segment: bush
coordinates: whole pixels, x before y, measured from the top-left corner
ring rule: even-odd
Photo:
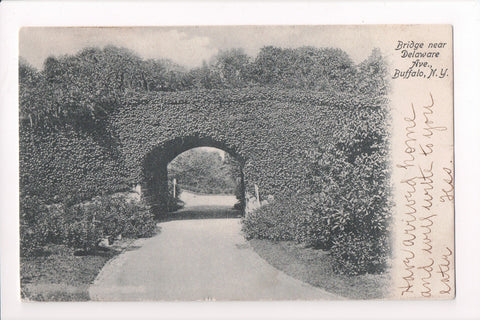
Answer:
[[[289,221],[290,216],[287,211],[281,210],[281,205],[277,204],[268,204],[246,215],[242,222],[242,231],[244,232],[247,239],[258,238],[258,239],[281,240],[293,240],[295,236],[295,229],[293,225],[290,225]]]
[[[336,231],[331,229],[330,220],[327,214],[318,210],[317,205],[320,202],[325,201],[322,196],[322,194],[314,194],[314,195],[306,198],[306,201],[310,201],[307,212],[305,206],[302,206],[305,208],[299,208],[299,211],[303,211],[303,214],[297,214],[296,221],[297,219],[297,233],[296,240],[305,244],[308,246],[319,249],[330,249],[332,245],[331,234]]]
[[[117,195],[113,196],[104,196],[95,198],[92,202],[78,206],[87,213],[86,217],[92,217],[88,219],[95,223],[90,227],[94,230],[97,225],[101,228],[96,232],[103,238],[107,238],[110,244],[113,243],[116,238],[120,237],[135,238],[151,236],[155,229],[156,223],[151,213],[142,201],[135,201],[127,199],[124,195]]]
[[[150,211],[144,207],[140,207],[135,204],[127,204],[126,210],[124,214],[125,219],[123,223],[123,228],[121,233],[122,237],[131,238],[136,238],[149,237],[153,235],[155,230],[156,224],[154,217]]]
[[[41,247],[44,244],[41,237],[35,232],[35,228],[31,225],[20,220],[20,252],[21,256],[30,256],[35,254]]]
[[[377,154],[358,156],[353,164],[347,161],[347,154],[339,152],[318,153],[317,164],[322,174],[315,177],[317,186],[321,187],[320,192],[309,195],[292,194],[274,202],[263,206],[246,216],[243,221],[243,229],[248,239],[253,238],[276,240],[293,240],[309,246],[328,250],[334,259],[333,269],[340,274],[356,275],[366,273],[380,273],[386,270],[390,249],[390,243],[388,238],[391,215],[390,211],[391,205],[387,171],[382,170],[384,158]],[[332,163],[329,159],[336,158]]]
[[[334,269],[339,273],[353,275],[365,273],[379,273],[385,271],[391,250],[389,238],[392,202],[389,181],[388,147],[387,112],[382,105],[357,109],[347,116],[349,124],[337,133],[335,141],[318,141],[317,147],[306,152],[308,166],[305,170],[309,177],[308,182],[309,188],[300,194],[295,194],[258,209],[244,220],[244,230],[248,238],[259,238],[275,240],[295,240],[317,248],[330,250],[329,254],[334,258]]]
[[[46,243],[53,243],[58,244],[62,243],[64,236],[64,231],[68,223],[68,219],[65,215],[65,206],[61,204],[52,205],[44,206],[44,209],[40,211],[37,220],[36,227],[37,229],[45,240]]]
[[[367,273],[373,274],[380,273],[386,269],[389,253],[388,237],[383,236],[379,239],[370,235],[351,232],[336,238],[330,252],[331,255],[335,257],[334,271],[341,274],[355,275]]]
[[[250,213],[249,212],[243,220],[242,229],[248,239],[253,238],[275,240],[293,240],[300,241],[299,236],[300,220],[305,218],[309,213],[308,204],[308,200],[297,195],[286,195],[282,198],[274,202],[266,204]]]
[[[20,235],[22,256],[32,255],[47,243],[65,244],[76,249],[80,249],[85,253],[94,251],[102,240],[107,238],[110,244],[120,236],[130,238],[147,237],[153,235],[156,225],[154,218],[146,206],[141,202],[134,202],[121,195],[98,197],[89,202],[72,205],[59,204],[55,205],[44,205],[36,197],[21,197],[21,214],[22,212]]]
[[[94,222],[87,219],[83,219],[79,221],[75,221],[68,225],[65,231],[65,244],[72,247],[77,249],[81,249],[85,253],[89,253],[95,250],[98,246],[102,239],[101,225],[100,227],[98,223]]]
[[[22,256],[31,255],[40,250],[43,245],[47,243],[61,243],[63,238],[63,231],[65,228],[65,221],[62,205],[54,205],[46,206],[38,197],[22,196],[20,198],[20,248]]]
[[[316,208],[318,199],[318,195],[287,194],[280,199],[262,206],[246,216],[243,220],[243,224],[242,229],[248,239],[255,238],[261,239],[295,241],[299,243],[303,243],[307,246],[317,248],[328,249],[332,246],[330,226],[326,222],[327,219],[318,212]]]
[[[390,253],[390,243],[388,238],[392,207],[388,166],[387,135],[384,121],[370,127],[360,125],[353,131],[350,136],[346,134],[336,142],[323,144],[318,150],[310,153],[312,166],[312,184],[318,192],[314,198],[314,215],[307,228],[307,238],[321,246],[331,249],[330,253],[335,259],[334,269],[339,273],[354,275],[365,273],[377,273],[385,271],[387,259]],[[382,114],[382,110],[375,110],[377,114]],[[365,117],[365,121],[372,117]]]
[[[93,206],[82,204],[65,207],[65,216],[66,220],[63,237],[64,243],[67,245],[77,249],[81,249],[86,253],[93,251],[101,241],[103,237],[103,233],[101,221],[97,219],[97,212]]]

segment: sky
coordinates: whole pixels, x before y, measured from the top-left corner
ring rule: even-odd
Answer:
[[[86,47],[103,47],[107,45],[112,45],[127,48],[135,52],[144,59],[169,59],[179,64],[189,68],[200,66],[203,61],[208,61],[220,51],[232,48],[243,48],[248,55],[254,57],[263,46],[272,45],[287,48],[301,47],[306,45],[320,47],[334,47],[344,49],[357,64],[368,57],[372,50],[376,41],[375,35],[369,27],[349,26],[234,26],[207,27],[200,27],[71,27],[27,27],[20,30],[20,55],[36,68],[41,69],[46,58],[50,56],[58,56],[66,54],[74,54]]]

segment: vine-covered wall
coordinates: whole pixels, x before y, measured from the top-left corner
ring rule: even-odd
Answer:
[[[357,108],[361,108],[373,101],[361,100],[353,96],[295,90],[276,90],[269,88],[252,89],[193,91],[187,92],[129,96],[117,114],[112,117],[112,124],[118,136],[127,173],[131,180],[141,181],[152,176],[152,170],[145,171],[145,157],[150,156],[150,164],[157,159],[157,168],[165,165],[185,148],[177,143],[171,144],[174,139],[184,139],[192,147],[204,145],[218,147],[230,152],[243,163],[243,167],[246,191],[254,195],[254,185],[258,185],[261,198],[292,192],[304,192],[309,188],[308,151],[327,141],[334,141],[342,135],[349,135],[356,126],[354,119],[349,119],[349,114]],[[165,160],[162,155],[169,155]]]
[[[51,203],[68,201],[73,203],[83,200],[90,199],[97,195],[106,194],[128,189],[130,186],[122,168],[124,163],[117,150],[96,139],[89,133],[76,130],[69,126],[56,129],[32,128],[28,122],[22,122],[19,127],[20,145],[20,193],[22,197],[33,196],[46,203]]]
[[[109,192],[144,182],[146,178],[152,177],[152,164],[165,165],[177,155],[190,147],[205,145],[216,146],[229,152],[243,163],[246,191],[253,195],[255,183],[259,188],[261,197],[274,196],[284,193],[309,191],[309,172],[308,153],[323,143],[332,142],[350,135],[359,129],[356,112],[362,109],[374,107],[382,102],[351,95],[293,89],[249,88],[247,89],[197,90],[178,92],[127,95],[115,113],[109,116],[105,124],[111,137],[107,140],[97,139],[68,127],[43,133],[32,132],[27,122],[21,126],[21,183],[23,191],[51,199],[71,194],[87,197],[104,192]],[[171,141],[189,138],[197,139],[198,143],[192,141],[183,147]]]

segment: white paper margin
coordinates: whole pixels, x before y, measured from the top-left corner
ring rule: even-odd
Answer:
[[[454,319],[480,318],[480,136],[480,127],[477,122],[480,117],[480,104],[477,99],[480,88],[480,41],[479,1],[325,1],[321,2],[227,1],[212,1],[142,2],[138,1],[38,2],[2,1],[0,5],[0,170],[0,229],[1,307],[2,319],[183,319],[243,319],[247,318],[294,319],[320,318],[333,319]],[[291,24],[454,24],[454,62],[456,218],[456,272],[457,298],[451,301],[344,301],[328,302],[174,303],[21,303],[19,299],[18,228],[18,111],[17,107],[18,87],[18,30],[20,26],[104,26],[211,25],[245,25],[251,24],[270,25]]]

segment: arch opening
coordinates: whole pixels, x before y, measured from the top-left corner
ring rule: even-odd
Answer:
[[[177,157],[183,158],[192,150],[198,150],[198,148],[209,147],[209,152],[216,152],[211,149],[220,150],[216,153],[222,152],[226,155],[221,161],[231,161],[231,165],[236,167],[238,175],[236,181],[236,189],[234,193],[238,201],[234,207],[243,215],[245,208],[245,187],[243,170],[245,161],[234,149],[221,142],[212,139],[208,137],[190,136],[170,140],[159,145],[149,152],[144,158],[143,169],[142,193],[144,198],[157,218],[161,219],[167,216],[169,212],[173,211],[179,208],[177,201],[173,196],[173,178],[177,179],[178,186],[183,189],[194,189],[195,184],[191,181],[179,180],[178,172],[172,172],[172,165],[170,165],[170,176],[169,173],[169,164],[177,162]],[[191,193],[205,193],[198,189],[192,190],[186,190]],[[218,188],[212,191],[218,192]]]

